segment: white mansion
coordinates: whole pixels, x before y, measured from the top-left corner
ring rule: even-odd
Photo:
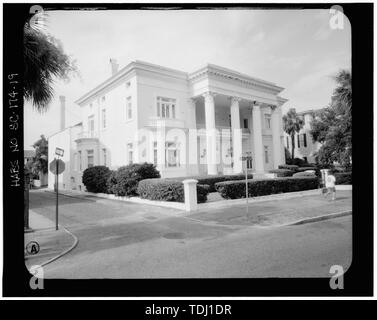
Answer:
[[[287,100],[279,96],[283,88],[264,80],[259,79],[225,68],[210,64],[192,73],[188,73],[140,61],[132,62],[119,71],[115,61],[111,60],[112,76],[76,101],[81,108],[82,121],[74,126],[65,129],[65,99],[61,96],[61,131],[49,137],[49,162],[55,157],[54,152],[56,147],[64,148],[65,152],[63,158],[66,164],[66,170],[59,178],[61,188],[83,190],[81,178],[83,170],[93,165],[104,165],[114,169],[130,163],[143,162],[155,163],[162,177],[174,177],[240,173],[246,165],[254,172],[261,174],[285,162],[281,107]],[[247,152],[252,155],[252,160],[245,162],[241,161],[241,155]],[[54,177],[50,173],[49,187],[53,189]]]

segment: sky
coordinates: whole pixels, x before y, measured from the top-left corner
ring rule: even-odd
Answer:
[[[332,77],[341,69],[351,69],[351,26],[345,17],[343,29],[332,29],[329,22],[333,15],[329,10],[322,9],[312,10],[248,10],[202,10],[156,11],[125,10],[117,11],[48,11],[46,31],[61,41],[65,52],[75,60],[79,73],[68,82],[56,80],[53,85],[55,95],[46,112],[39,114],[28,101],[25,105],[25,149],[31,149],[31,145],[43,134],[48,136],[59,131],[59,95],[66,95],[66,126],[72,125],[80,121],[80,107],[73,102],[111,76],[109,58],[116,58],[121,68],[134,60],[140,60],[188,72],[194,71],[207,63],[215,64],[275,83],[285,89],[280,95],[289,100],[283,107],[283,113],[292,107],[299,111],[326,107],[330,101],[335,84]]]

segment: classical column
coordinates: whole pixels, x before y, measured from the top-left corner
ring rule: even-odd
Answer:
[[[282,163],[281,162],[282,156],[281,156],[284,151],[281,142],[281,125],[280,123],[282,120],[280,116],[279,108],[275,106],[271,108],[272,110],[271,122],[272,128],[272,134],[273,154],[273,158],[274,168],[277,169],[279,165],[284,164]]]
[[[216,152],[216,139],[215,116],[215,112],[214,93],[208,92],[203,95],[205,100],[205,112],[206,134],[206,138],[207,170],[209,175],[217,175]]]
[[[165,126],[161,121],[157,126],[156,139],[157,137],[157,163],[160,170],[163,170],[165,167],[165,152],[166,134],[166,130]]]
[[[230,107],[231,114],[231,126],[232,138],[233,160],[233,173],[242,173],[242,160],[240,159],[242,155],[242,130],[240,124],[239,102],[241,99],[237,97],[231,97],[231,109]]]
[[[254,105],[252,110],[253,126],[253,130],[254,152],[254,159],[255,169],[256,173],[264,173],[263,146],[262,134],[261,113],[260,106],[258,105]]]
[[[199,162],[197,148],[197,140],[198,138],[196,126],[196,101],[193,99],[191,97],[188,101],[190,117],[191,120],[188,126],[189,130],[188,135],[188,139],[189,143],[187,148],[189,163],[188,161],[190,175],[197,175],[199,172]]]

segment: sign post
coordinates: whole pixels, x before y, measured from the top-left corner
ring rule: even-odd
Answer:
[[[245,170],[245,186],[246,192],[245,190],[246,199],[246,203],[247,213],[249,212],[248,199],[248,162],[253,160],[252,159],[251,152],[246,152],[245,154],[241,156],[240,160],[245,161],[246,161]]]
[[[55,153],[57,156],[50,164],[50,170],[54,175],[55,173],[56,193],[56,210],[55,214],[56,230],[58,230],[58,204],[59,200],[58,191],[58,183],[59,179],[58,178],[60,173],[64,172],[65,168],[65,164],[62,160],[58,159],[64,155],[64,150],[60,148],[56,148]]]

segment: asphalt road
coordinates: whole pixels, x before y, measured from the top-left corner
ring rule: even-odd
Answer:
[[[80,242],[72,252],[45,267],[45,278],[148,278],[259,277],[329,277],[330,267],[335,264],[348,268],[352,259],[352,228],[350,216],[314,223],[285,227],[229,226],[191,220],[186,218],[173,209],[161,208],[101,199],[87,200],[60,196],[60,222],[78,237]],[[54,194],[42,191],[35,191],[30,194],[30,209],[53,220],[54,214]]]

